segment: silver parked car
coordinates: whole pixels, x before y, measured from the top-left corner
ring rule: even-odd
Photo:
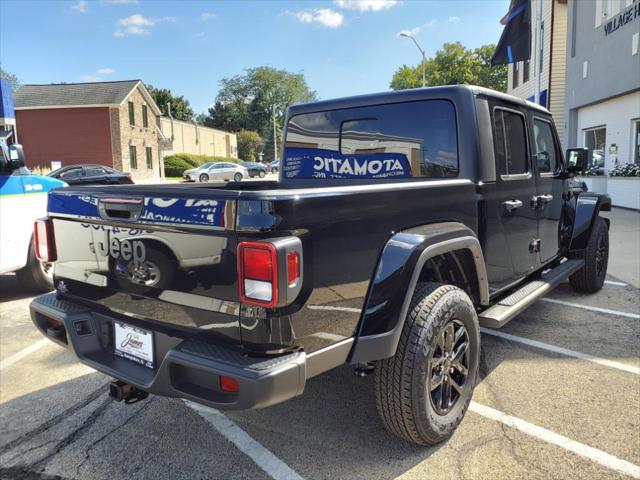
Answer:
[[[207,182],[215,180],[232,180],[239,182],[244,178],[249,178],[250,176],[246,168],[238,164],[227,162],[210,162],[204,164],[198,168],[188,170],[184,172],[183,177],[186,180],[200,182]]]

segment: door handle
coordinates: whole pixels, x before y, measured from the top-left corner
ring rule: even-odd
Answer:
[[[520,200],[508,200],[504,202],[503,203],[503,204],[506,210],[510,212],[514,210],[523,206],[523,202]]]
[[[553,198],[553,195],[549,194],[542,194],[544,195],[539,195],[538,198],[541,202],[545,203],[549,203]]]
[[[534,209],[544,209],[545,206],[553,199],[553,195],[549,194],[543,194],[539,195],[534,195],[531,199],[531,208]]]

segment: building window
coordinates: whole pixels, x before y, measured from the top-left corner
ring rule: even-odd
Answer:
[[[153,168],[152,155],[152,148],[150,147],[146,147],[145,151],[146,153],[146,162],[148,170]]]
[[[525,83],[529,80],[530,76],[530,60],[527,60],[523,62],[523,84]]]
[[[640,119],[634,121],[633,138],[633,162],[636,164],[640,164]]]
[[[604,169],[605,165],[606,132],[606,127],[604,126],[584,130],[584,147],[585,147],[592,151],[590,165]]]
[[[129,123],[131,126],[135,125],[135,118],[134,103],[132,102],[128,102],[128,107]]]
[[[148,114],[147,107],[146,105],[142,105],[142,117],[143,127],[147,128],[148,126]]]
[[[131,169],[137,169],[137,155],[136,146],[134,145],[130,145],[129,148],[130,159],[130,163]]]
[[[517,88],[519,83],[519,62],[512,63],[513,67],[512,89],[513,88]]]

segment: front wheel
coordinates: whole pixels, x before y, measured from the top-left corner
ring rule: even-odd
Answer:
[[[199,178],[199,181],[205,183],[209,181],[209,176],[206,174],[201,174]]]
[[[261,170],[260,169],[259,176],[260,178],[264,178],[266,174],[265,171]]]
[[[478,318],[471,299],[464,291],[455,286],[429,282],[418,284],[406,317],[396,353],[393,357],[380,361],[376,369],[375,384],[377,409],[387,429],[410,442],[421,445],[433,445],[449,438],[462,420],[470,402],[476,381],[480,350],[480,336]]]
[[[600,290],[603,286],[607,271],[608,264],[609,246],[608,228],[606,223],[603,218],[598,216],[594,222],[588,243],[585,250],[571,254],[570,258],[579,258],[584,259],[585,263],[583,267],[574,274],[570,276],[569,280],[572,287],[575,291],[582,293],[594,293]]]
[[[243,175],[240,173],[236,173],[233,178],[235,182],[241,182]]]
[[[39,261],[35,255],[35,249],[33,239],[31,239],[28,254],[27,264],[21,269],[16,272],[17,279],[25,288],[33,292],[42,293],[50,291],[54,289],[53,280],[53,264]]]

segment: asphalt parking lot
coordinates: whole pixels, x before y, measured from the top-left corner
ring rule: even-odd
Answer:
[[[220,478],[391,479],[640,478],[640,213],[616,209],[607,215],[612,219],[609,279],[601,291],[591,296],[576,295],[566,283],[497,332],[484,330],[479,383],[470,410],[450,442],[431,448],[415,447],[388,434],[378,418],[373,392],[373,377],[356,378],[348,366],[310,380],[303,395],[287,403],[259,411],[221,413],[173,399],[150,397],[131,406],[113,402],[107,397],[107,377],[79,364],[71,353],[43,339],[32,325],[27,312],[31,298],[23,293],[11,274],[0,277],[0,479],[216,479]]]

